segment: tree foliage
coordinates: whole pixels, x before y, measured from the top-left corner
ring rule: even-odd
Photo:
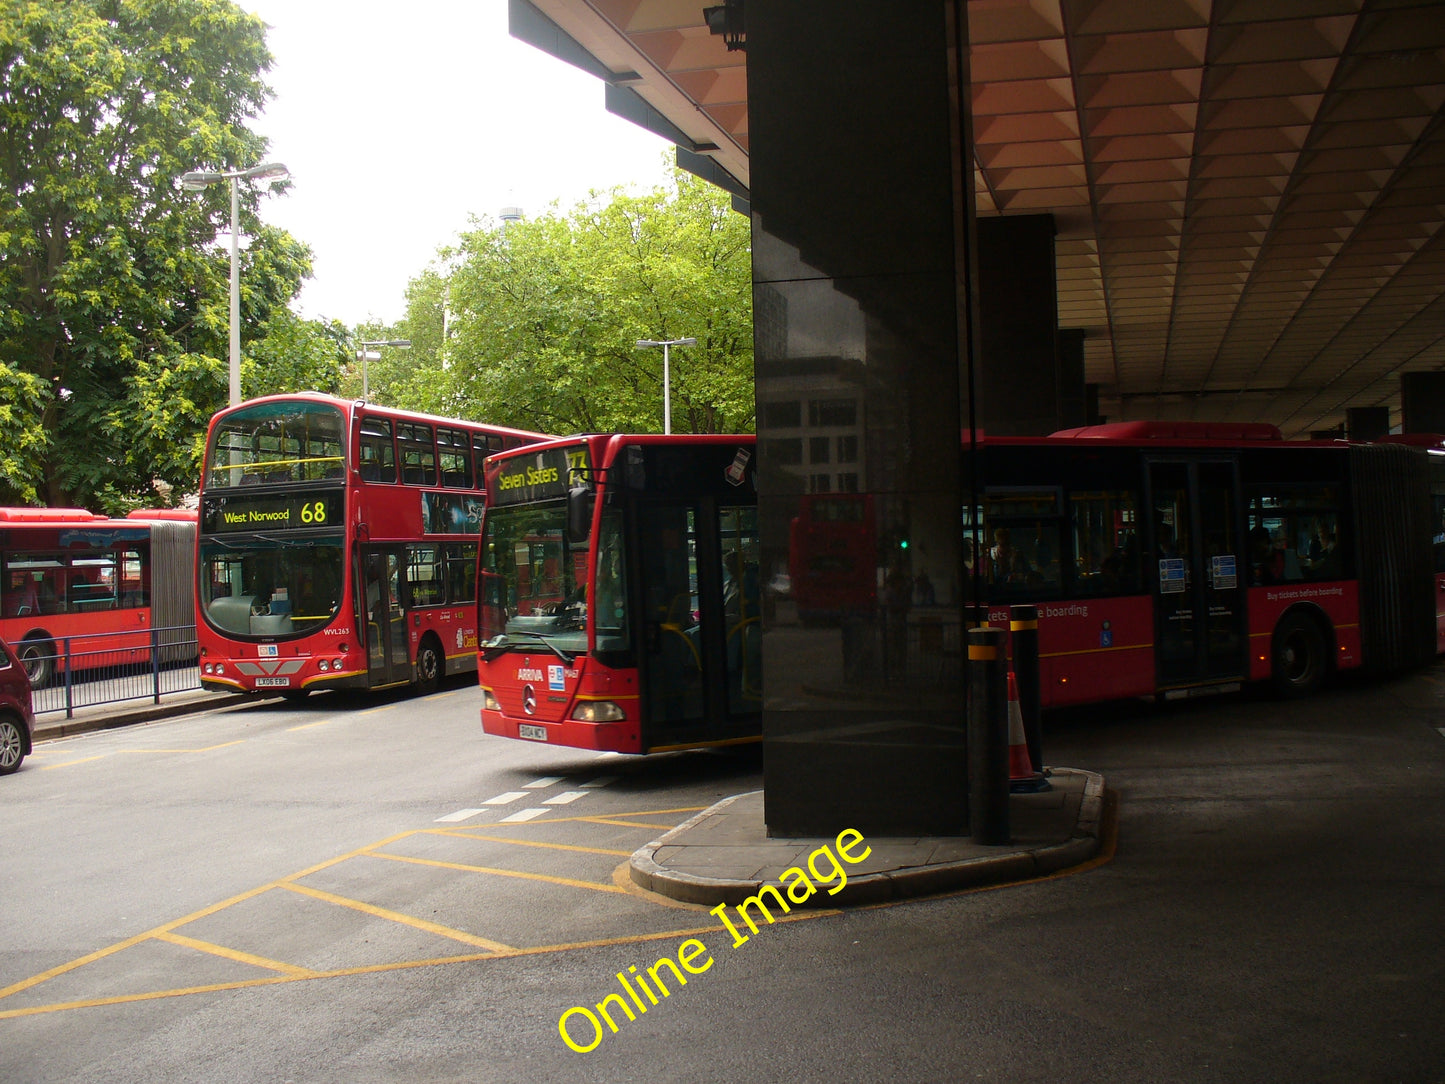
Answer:
[[[147,498],[154,478],[183,491],[196,487],[198,434],[226,398],[229,255],[211,246],[230,221],[230,192],[225,183],[183,194],[175,179],[186,170],[244,168],[261,159],[266,142],[246,127],[270,93],[261,78],[270,63],[262,22],[225,0],[0,0],[0,440],[0,500],[122,508]],[[302,334],[285,308],[310,270],[310,252],[290,235],[258,225],[256,190],[242,183],[242,232],[254,237],[243,267],[242,335],[256,363],[281,356],[280,337]],[[333,375],[341,358],[332,351]]]
[[[414,342],[409,358],[389,362],[394,380],[379,384],[375,369],[370,376],[373,397],[397,405],[553,433],[663,430],[662,350],[637,347],[638,339],[697,338],[697,345],[671,350],[671,401],[674,432],[751,431],[754,412],[748,219],[732,211],[725,193],[679,170],[671,185],[637,196],[614,191],[573,207],[502,227],[480,220],[432,270],[412,282],[406,318],[396,331]]]

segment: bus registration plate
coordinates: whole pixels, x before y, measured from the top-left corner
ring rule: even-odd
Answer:
[[[256,687],[289,687],[292,680],[288,677],[258,677],[255,681]]]
[[[548,741],[548,734],[546,728],[539,726],[524,724],[519,724],[518,730],[520,738],[537,741]]]

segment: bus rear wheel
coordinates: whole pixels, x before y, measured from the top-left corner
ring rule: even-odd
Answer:
[[[415,686],[419,695],[426,695],[435,692],[444,671],[444,662],[439,643],[434,636],[428,635],[423,638],[417,652]]]
[[[37,637],[25,640],[20,646],[18,654],[32,687],[37,688],[43,687],[49,682],[54,671],[54,651],[52,645],[47,641]]]
[[[1302,697],[1316,692],[1324,682],[1328,667],[1325,637],[1316,621],[1302,614],[1295,614],[1286,618],[1277,628],[1273,640],[1272,683],[1278,695],[1291,698]]]

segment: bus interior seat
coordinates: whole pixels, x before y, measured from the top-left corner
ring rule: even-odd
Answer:
[[[258,485],[261,483],[261,475],[256,473],[243,473],[240,477],[239,484],[243,486]]]
[[[210,602],[207,609],[212,621],[223,630],[239,634],[249,634],[251,610],[255,600],[255,595],[219,596]]]

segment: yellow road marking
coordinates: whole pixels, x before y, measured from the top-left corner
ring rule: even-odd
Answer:
[[[278,972],[298,978],[312,978],[317,974],[314,970],[285,963],[200,940],[173,933],[158,934],[157,939],[212,955],[218,956],[238,962]]]
[[[298,725],[293,727],[287,728],[287,732],[294,732],[330,724],[340,717],[334,717],[327,718],[311,723]]]
[[[622,889],[612,885],[555,876],[449,862],[376,852],[368,852],[370,857],[468,872],[474,872],[539,881],[611,893],[623,893]]]
[[[120,753],[149,754],[154,753],[183,754],[202,753],[244,743],[246,739],[238,739],[233,741],[216,744],[211,746],[191,749],[177,748],[143,749],[126,749],[116,750]]]
[[[488,825],[489,830],[517,827],[528,827],[544,824],[566,823],[579,821],[592,822],[596,818],[582,815],[568,817],[543,818],[511,824],[500,822]],[[691,807],[607,814],[611,818],[620,818],[667,815],[681,813],[691,813],[702,812],[711,806]],[[655,827],[650,824],[641,827]]]
[[[621,851],[573,845],[525,840],[519,840],[479,834],[462,830],[428,829],[424,833],[502,843],[512,845],[562,850],[567,851],[627,857],[631,855],[632,851]]]
[[[495,952],[511,952],[510,946],[425,920],[289,881],[279,882],[278,887],[387,920],[410,926],[417,929]]]
[[[40,770],[51,770],[85,763],[101,759],[110,754],[101,754],[99,755],[64,762],[55,764],[46,764]]]
[[[171,931],[192,922],[264,893],[272,888],[273,884],[267,884],[237,895],[165,924],[36,975],[0,990],[0,999],[30,988],[43,982]]]
[[[618,879],[626,876],[625,863],[616,867],[612,885],[383,854],[376,848],[434,829],[403,832],[227,899],[17,983],[0,990],[1,999],[154,938],[281,972],[275,976],[60,1003],[0,1011],[0,1020],[74,1009],[132,1003],[210,992],[219,992],[301,981],[364,975],[452,964],[639,943],[720,932],[725,928],[719,925],[530,947],[509,946],[416,918],[294,883],[297,879],[363,854],[398,861],[537,880],[649,898],[643,889],[632,892]],[[480,952],[321,971],[312,971],[174,934],[173,930],[275,888],[281,888],[486,949]],[[1100,853],[1086,863],[1027,881],[982,886],[941,895],[964,895],[1056,879],[1093,869],[1113,860],[1117,843],[1118,795],[1105,791]],[[816,909],[778,917],[776,924],[841,915],[842,909]],[[668,810],[654,810],[614,815],[624,817],[697,812],[706,806]],[[613,823],[637,827],[655,827],[582,816],[555,820]],[[916,902],[909,898],[857,908],[872,909]],[[537,845],[535,841],[498,840],[502,842]],[[702,906],[658,900],[686,908]]]
[[[659,830],[669,830],[678,826],[666,824],[654,824],[632,821],[621,821],[598,816],[600,817],[578,817],[573,819],[580,822],[611,826],[618,826]],[[546,823],[539,821],[534,821],[530,823]]]

